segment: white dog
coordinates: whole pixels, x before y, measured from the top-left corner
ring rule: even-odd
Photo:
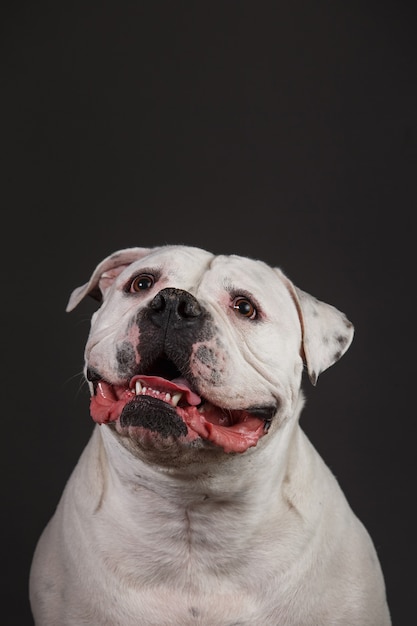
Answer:
[[[100,263],[87,284],[73,291],[67,310],[71,310],[89,293],[103,302],[93,318],[85,353],[85,375],[91,387],[91,414],[97,425],[66,486],[55,513],[38,542],[31,570],[29,593],[36,626],[387,626],[391,623],[380,565],[370,536],[350,508],[336,480],[298,425],[304,398],[300,389],[304,365],[312,383],[350,347],[354,329],[343,313],[295,287],[281,271],[256,260],[235,256],[216,256],[201,249],[184,246],[163,246],[151,249],[131,248],[116,252]]]

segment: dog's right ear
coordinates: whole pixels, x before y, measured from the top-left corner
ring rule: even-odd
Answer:
[[[104,294],[114,280],[127,266],[149,254],[151,250],[150,248],[143,248],[135,247],[120,250],[112,254],[101,261],[94,271],[89,281],[85,284],[75,289],[71,295],[66,309],[67,313],[73,310],[87,294],[91,296],[98,301],[101,302]]]

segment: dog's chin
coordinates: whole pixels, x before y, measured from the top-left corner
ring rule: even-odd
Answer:
[[[213,446],[227,453],[241,453],[256,445],[261,437],[265,435],[277,407],[270,405],[238,410],[220,408],[201,398],[189,388],[184,380],[170,381],[159,377],[141,376],[139,385],[141,393],[136,393],[139,376],[132,379],[128,385],[111,385],[102,380],[95,385],[95,392],[91,400],[91,414],[94,420],[100,424],[111,423],[121,437],[129,438],[141,447],[163,449],[174,446],[197,449],[202,447]],[[177,395],[181,396],[180,402]]]
[[[192,460],[198,450],[202,447],[206,447],[203,439],[189,429],[174,407],[163,401],[149,396],[141,396],[130,401],[123,409],[119,419],[110,424],[121,438],[123,444],[140,455],[140,451],[150,454],[154,461],[161,463],[164,459],[168,464],[172,455],[177,462],[179,458]]]

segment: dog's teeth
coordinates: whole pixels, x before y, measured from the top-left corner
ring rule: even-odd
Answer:
[[[92,382],[90,381],[88,381],[88,386],[90,391],[90,395],[93,396],[94,394],[94,386]]]
[[[179,392],[180,393],[173,394],[171,403],[172,401],[173,406],[177,406],[177,405],[183,394]]]
[[[152,389],[142,385],[140,381],[136,381],[135,386],[135,391],[136,395],[145,395],[151,392],[154,397],[158,396],[162,396],[166,402],[170,402],[173,406],[177,406],[177,405],[183,394],[180,391],[172,396],[169,392],[165,393],[155,389]]]

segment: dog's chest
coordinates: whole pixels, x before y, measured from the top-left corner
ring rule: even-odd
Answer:
[[[115,566],[126,568],[124,575],[131,580],[137,579],[141,586],[147,586],[156,580],[167,582],[171,587],[193,589],[202,577],[207,583],[211,579],[216,586],[223,579],[232,584],[245,578],[258,554],[263,539],[252,529],[242,503],[225,502],[207,495],[201,495],[188,499],[171,497],[142,488],[132,494],[130,505],[134,499],[134,506],[126,506],[122,499],[114,497],[103,508],[103,535],[99,540],[101,554],[106,554],[106,562]],[[119,528],[119,532],[109,537],[105,530],[109,526]],[[122,517],[124,525],[119,525]],[[224,582],[219,587],[224,589]]]
[[[224,593],[213,596],[203,592],[197,595],[193,593],[172,591],[163,586],[158,586],[153,589],[140,591],[134,599],[130,599],[128,595],[120,597],[119,616],[121,605],[125,611],[122,621],[102,622],[114,626],[137,626],[137,624],[145,624],[149,626],[169,626],[176,624],[183,626],[242,626],[264,625],[268,621],[262,621],[264,613],[257,606],[247,595],[240,593]],[[102,618],[107,620],[112,614],[112,607],[105,607],[105,613]],[[116,613],[111,619],[117,619]]]
[[[131,534],[130,539],[123,529],[123,536],[118,531],[116,542],[108,541],[100,550],[106,564],[108,576],[104,587],[117,589],[119,609],[124,606],[123,626],[135,626],[139,623],[162,626],[166,624],[225,626],[263,624],[269,599],[262,586],[263,572],[255,573],[261,565],[261,554],[258,563],[254,559],[255,548],[242,535],[237,524],[232,533],[223,531],[226,512],[213,512],[218,507],[208,501],[181,510],[169,506],[162,512],[146,506],[141,518],[140,530]],[[106,592],[102,589],[100,603],[104,611],[103,620],[112,614],[112,606],[106,606]],[[113,579],[113,572],[117,572],[117,581]],[[153,517],[152,527],[148,524]]]

